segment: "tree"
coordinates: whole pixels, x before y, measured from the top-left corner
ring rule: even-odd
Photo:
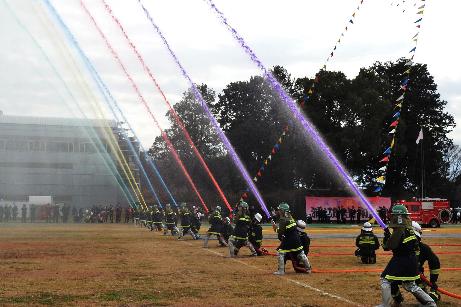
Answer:
[[[396,145],[389,164],[385,189],[386,194],[397,197],[417,194],[420,181],[421,163],[416,163],[421,155],[418,151],[415,141],[422,126],[424,130],[424,139],[422,148],[425,161],[424,172],[426,195],[436,196],[446,194],[446,188],[449,166],[444,160],[444,156],[452,145],[452,141],[446,136],[455,126],[453,117],[444,111],[447,102],[440,99],[440,95],[437,91],[437,86],[427,69],[427,65],[421,64],[414,64],[411,70],[409,86],[405,96],[399,124],[396,134]],[[405,65],[405,60],[401,59],[395,63],[377,63],[369,69],[381,79],[381,94],[390,105],[395,101],[401,81],[404,77]],[[387,128],[392,119],[392,115],[388,114],[383,123]],[[383,151],[388,140],[382,134],[383,146]]]

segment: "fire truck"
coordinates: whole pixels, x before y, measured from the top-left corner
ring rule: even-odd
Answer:
[[[424,198],[422,199],[413,199],[408,201],[402,200],[397,201],[396,204],[401,204],[406,206],[411,217],[411,219],[423,225],[435,228],[450,221],[452,216],[452,212],[450,208],[450,203],[447,199],[433,198]]]

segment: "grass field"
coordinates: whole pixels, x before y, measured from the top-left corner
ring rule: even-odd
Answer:
[[[44,305],[67,306],[139,306],[167,305],[188,306],[269,306],[349,306],[353,305],[372,306],[380,302],[379,272],[347,273],[328,273],[324,271],[342,269],[382,269],[390,258],[381,251],[376,265],[362,266],[354,256],[354,238],[314,238],[321,235],[357,234],[359,228],[309,228],[309,233],[313,236],[310,260],[317,272],[310,275],[295,274],[288,262],[286,275],[282,277],[271,275],[276,268],[276,259],[270,256],[250,258],[248,249],[243,248],[238,259],[227,258],[227,249],[217,247],[217,241],[210,241],[210,249],[202,249],[203,242],[189,239],[182,241],[130,225],[76,224],[63,225],[39,224],[1,224],[0,229],[0,306],[14,305],[29,306]],[[434,251],[439,252],[443,268],[461,267],[461,246],[433,246]],[[461,294],[461,271],[442,271],[438,285],[454,293]],[[461,244],[461,238],[425,238],[427,244],[444,243]],[[427,234],[461,234],[461,228],[444,228]],[[461,306],[461,301],[444,296],[439,306]],[[415,306],[416,301],[405,293],[406,306]],[[263,245],[277,245],[276,240],[265,240]],[[332,255],[345,252],[351,255]],[[268,228],[265,233],[272,234]]]

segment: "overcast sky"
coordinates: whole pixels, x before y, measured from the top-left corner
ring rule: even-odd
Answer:
[[[68,85],[68,91],[27,34],[21,28],[6,8],[4,0],[0,0],[0,109],[7,115],[63,116],[83,116],[74,102],[78,100],[87,117],[99,117],[98,108],[93,108],[93,102],[102,100],[75,52],[69,57],[69,47],[61,31],[55,27],[44,6],[37,0],[8,0],[9,5],[36,39]],[[228,18],[229,22],[239,31],[267,67],[282,65],[295,77],[313,77],[325,60],[358,4],[361,0],[231,0],[215,0],[216,4]],[[146,6],[195,82],[207,84],[219,92],[231,81],[245,80],[259,72],[202,0],[144,0]],[[350,26],[327,69],[344,71],[352,79],[362,67],[370,66],[373,62],[393,60],[406,56],[413,45],[411,39],[415,33],[415,2],[420,6],[421,1],[407,1],[405,12],[391,0],[365,0],[355,19],[355,24]],[[456,0],[427,0],[415,61],[427,64],[443,99],[449,102],[446,111],[454,116],[459,126],[449,136],[461,145],[461,74],[459,26],[456,22],[461,11],[461,2]],[[149,146],[159,133],[118,66],[113,59],[77,0],[51,0],[72,31],[123,109],[145,146]],[[135,0],[107,0],[143,56],[171,102],[176,103],[188,86],[163,46]],[[99,0],[85,0],[86,4],[121,57],[154,112],[165,128],[167,123],[164,116],[167,108]],[[77,59],[76,66],[71,58]]]

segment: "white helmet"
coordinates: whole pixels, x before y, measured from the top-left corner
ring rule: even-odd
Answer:
[[[416,235],[420,238],[421,238],[422,230],[421,226],[420,225],[420,224],[415,221],[412,221],[412,225],[414,232],[415,230],[415,235]]]
[[[365,222],[363,225],[362,230],[365,231],[369,231],[367,232],[373,231],[372,225],[368,222]]]
[[[262,215],[260,213],[256,213],[254,217],[258,222],[261,222],[262,218]]]
[[[306,223],[302,220],[298,220],[296,223],[297,227],[297,230],[301,232],[304,232],[306,227]]]

